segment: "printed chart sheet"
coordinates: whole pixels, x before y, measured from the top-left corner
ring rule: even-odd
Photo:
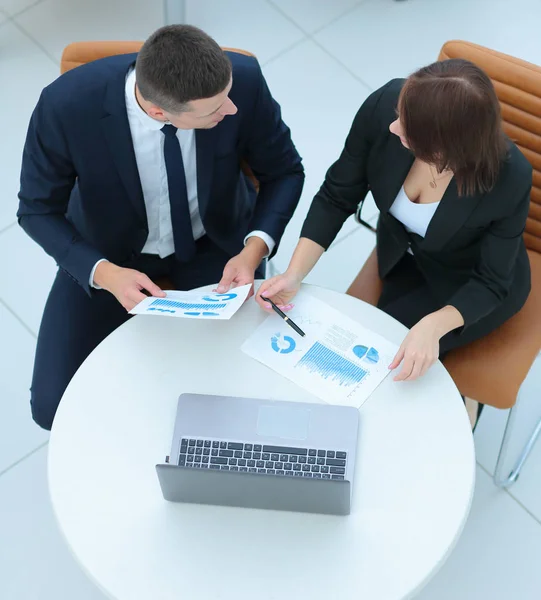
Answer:
[[[277,315],[270,315],[242,346],[244,352],[328,403],[360,407],[389,373],[388,367],[398,350],[397,346],[302,290],[295,298],[295,307],[286,314],[306,333],[305,337],[300,336]]]
[[[173,291],[166,291],[166,298],[148,297],[131,310],[130,314],[140,314],[182,318],[211,319],[227,320],[231,318],[238,310],[247,298],[251,285],[247,285],[232,289],[227,293],[203,292],[189,291],[185,292]]]

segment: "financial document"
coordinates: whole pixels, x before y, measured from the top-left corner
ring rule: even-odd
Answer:
[[[213,320],[211,319],[225,320],[229,319],[235,314],[245,301],[250,291],[251,284],[231,289],[228,293],[223,293],[192,291],[183,292],[177,291],[166,291],[166,298],[149,297],[142,301],[131,310],[130,314],[138,315],[142,314],[169,317]]]
[[[294,299],[295,307],[286,314],[306,333],[305,337],[300,336],[277,315],[271,314],[243,344],[242,351],[328,403],[360,407],[389,373],[388,367],[399,347],[302,290]]]

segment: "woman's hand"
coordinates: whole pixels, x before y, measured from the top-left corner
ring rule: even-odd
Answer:
[[[301,284],[301,278],[287,271],[284,274],[272,277],[263,283],[258,290],[256,294],[256,301],[263,309],[269,312],[272,311],[271,305],[261,297],[270,298],[282,311],[287,311],[294,307],[290,302],[298,292]]]
[[[395,369],[403,362],[402,368],[399,374],[394,377],[394,381],[412,381],[425,374],[428,369],[437,361],[439,354],[439,342],[444,335],[460,326],[464,325],[464,321],[459,311],[454,306],[447,306],[430,314],[419,321],[409,332],[402,343],[398,351],[388,369]]]
[[[412,381],[425,374],[428,369],[437,361],[439,353],[439,343],[440,337],[436,331],[434,326],[425,317],[414,326],[409,332],[403,341],[398,352],[389,366],[389,369],[395,369],[403,362],[402,368],[399,374],[394,377],[394,381]]]

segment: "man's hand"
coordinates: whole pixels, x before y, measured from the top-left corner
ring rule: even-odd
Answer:
[[[226,293],[230,288],[251,284],[252,286],[248,297],[253,296],[253,291],[254,275],[255,271],[268,252],[268,248],[263,240],[255,236],[248,239],[245,248],[236,256],[229,260],[224,269],[222,278],[215,291],[219,293]]]
[[[141,272],[131,269],[120,267],[109,262],[103,262],[98,265],[94,274],[94,281],[97,285],[113,294],[124,308],[129,311],[147,297],[142,290],[145,290],[153,296],[160,297],[164,297],[167,295],[157,285],[152,282],[148,276]]]

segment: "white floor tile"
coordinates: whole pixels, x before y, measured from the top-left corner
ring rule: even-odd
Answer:
[[[358,4],[360,0],[333,0],[332,2],[328,0],[296,0],[292,2],[291,0],[269,0],[290,18],[304,31],[310,34],[316,31],[349,11]]]
[[[375,235],[365,229],[358,229],[329,249],[322,257],[316,266],[306,279],[306,282],[338,291],[345,292],[354,279],[375,246]]]
[[[15,16],[42,1],[43,0],[0,0],[0,9],[6,12],[10,17]]]
[[[522,388],[518,414],[515,427],[509,448],[509,459],[506,466],[506,474],[510,471],[518,455],[531,434],[541,415],[541,405],[539,401],[541,394],[541,358],[537,358]],[[490,473],[494,472],[495,465],[502,438],[508,412],[486,407],[476,430],[475,440],[477,459]],[[526,463],[518,480],[510,489],[510,493],[516,498],[541,521],[541,437],[537,443]]]
[[[0,26],[0,76],[3,92],[0,98],[0,130],[3,134],[0,150],[0,231],[15,221],[18,202],[19,180],[22,150],[30,117],[42,89],[58,75],[58,68],[42,51],[38,46],[26,36],[10,21]]]
[[[6,13],[3,12],[1,8],[0,9],[0,26],[4,23],[5,23],[8,17]]]
[[[471,512],[463,533],[450,557],[442,568],[414,600],[477,600],[481,599],[500,600],[536,600],[540,597],[541,583],[541,571],[538,566],[541,553],[541,525],[532,519],[507,493],[495,489],[489,476],[478,466],[475,493]]]
[[[16,225],[0,234],[0,256],[4,257],[0,264],[0,297],[36,335],[38,331],[44,306],[57,270],[55,263],[38,245],[33,242],[19,226]]]
[[[156,29],[163,25],[162,3],[143,0],[95,0],[91,2],[84,0],[44,0],[15,19],[18,24],[31,36],[52,56],[59,62],[64,47],[73,41],[112,40],[143,40]]]
[[[59,61],[64,47],[72,41],[91,40],[142,40],[165,23],[161,2],[151,2],[147,0],[96,0],[92,4],[82,0],[44,0],[40,4],[24,12],[16,21],[52,55]],[[245,49],[255,53],[262,63],[304,37],[304,33],[264,0],[255,4],[246,0],[232,0],[226,3],[207,0],[188,1],[186,7],[187,21],[202,28],[221,44]]]
[[[320,43],[371,87],[375,89],[394,77],[406,77],[414,70],[436,60],[442,45],[450,39],[465,39],[528,60],[537,64],[541,63],[541,45],[531,41],[538,39],[538,27],[540,8],[538,0],[516,0],[512,3],[507,0],[455,0],[451,3],[428,0],[409,0],[403,3],[392,0],[365,0],[357,9],[318,32],[315,37]]]
[[[214,38],[223,46],[233,47],[243,49],[254,53],[259,61],[263,64],[303,38],[305,34],[265,0],[254,2],[250,0],[230,0],[226,2],[217,2],[213,0],[189,0],[186,6],[186,21],[201,28]]]
[[[264,67],[264,73],[273,95],[281,105],[284,120],[291,129],[293,141],[302,157],[306,175],[304,190],[299,206],[287,229],[275,262],[279,269],[285,268],[297,242],[304,219],[314,196],[321,186],[328,168],[339,156],[356,112],[368,94],[368,90],[315,44],[306,40]],[[339,235],[339,240],[357,226],[350,219]],[[366,213],[371,210],[367,201]]]
[[[0,478],[0,597],[4,600],[105,600],[105,598],[81,570],[69,552],[68,548],[58,529],[49,499],[46,477],[46,462],[47,448],[43,448]],[[105,551],[108,541],[103,540]]]
[[[0,329],[2,341],[0,354],[0,473],[12,465],[48,439],[48,434],[35,425],[31,418],[29,402],[29,392],[35,348],[35,339],[0,302]]]

